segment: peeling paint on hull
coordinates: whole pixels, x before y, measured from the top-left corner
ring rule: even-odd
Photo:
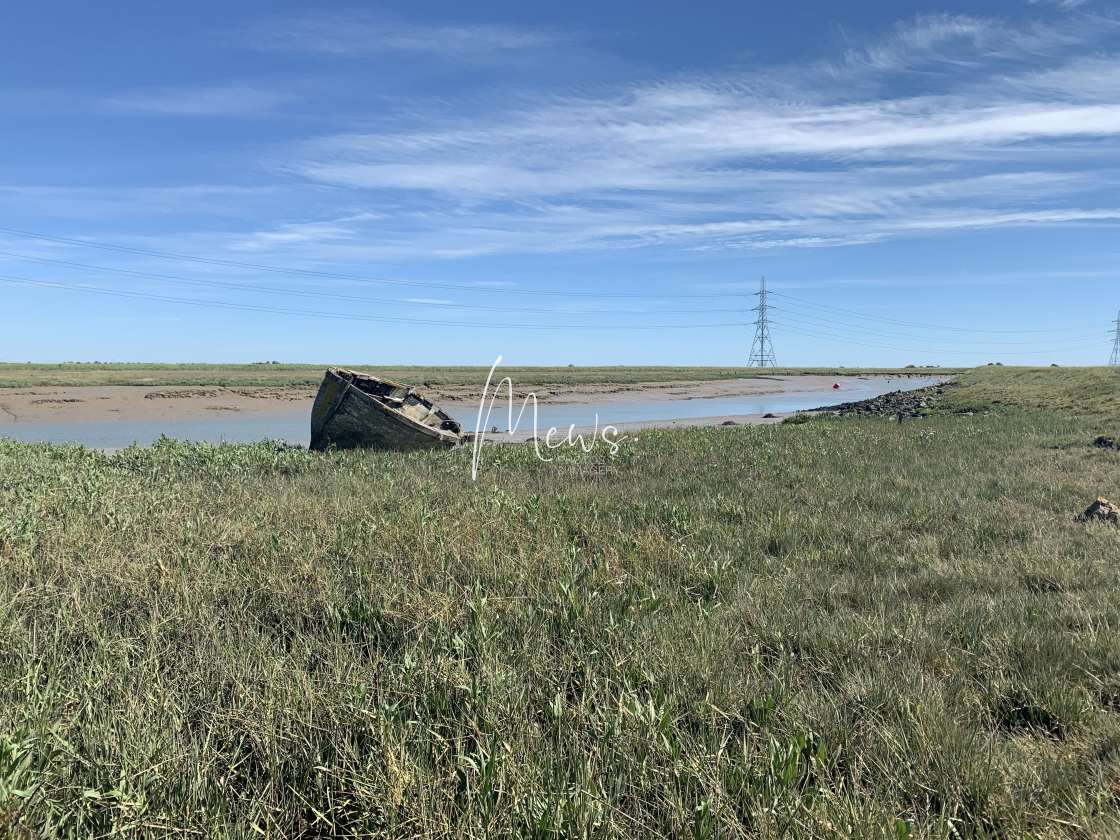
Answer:
[[[458,446],[462,441],[459,423],[409,386],[344,369],[328,369],[315,400],[311,417],[311,449],[320,451],[332,448],[370,448],[406,451]]]

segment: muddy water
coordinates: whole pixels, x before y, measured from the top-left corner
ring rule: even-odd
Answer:
[[[813,409],[842,402],[859,401],[900,389],[899,381],[867,380],[841,391],[827,390],[674,400],[619,400],[602,403],[543,405],[537,409],[537,429],[542,432],[551,427],[566,430],[571,426],[582,428],[609,424],[622,427],[628,424],[695,420],[699,422],[719,418],[758,418],[768,413],[782,414]],[[449,409],[464,425],[465,429],[473,430],[478,418],[478,403],[469,406],[452,404]],[[510,428],[508,403],[496,403],[488,423],[482,424],[488,429],[496,425],[500,431]],[[902,384],[901,389],[912,390],[935,384],[939,380],[914,378]],[[526,410],[517,429],[522,432],[528,431],[533,422],[531,408]],[[519,403],[513,413],[513,424],[517,423]]]
[[[935,379],[909,378],[904,381],[873,378],[851,382],[842,391],[826,390],[694,399],[616,399],[608,401],[573,404],[541,405],[537,412],[536,429],[543,434],[552,426],[566,431],[570,425],[579,428],[597,426],[682,421],[703,423],[705,419],[732,417],[748,421],[767,413],[783,414],[841,402],[866,399],[902,388],[910,390],[936,383]],[[247,417],[220,416],[179,420],[80,421],[51,423],[0,423],[0,436],[31,442],[73,442],[96,448],[115,449],[133,444],[148,445],[162,436],[191,441],[220,442],[249,442],[272,439],[306,446],[309,440],[309,412],[304,408],[283,410]],[[475,429],[478,403],[444,403],[444,407],[460,421],[466,431]],[[497,403],[485,428],[496,426],[503,431],[510,427],[506,405]],[[527,409],[518,431],[524,435],[532,434],[533,418]]]

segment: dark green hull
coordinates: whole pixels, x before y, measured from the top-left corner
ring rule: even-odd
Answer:
[[[326,373],[313,406],[311,420],[311,449],[320,451],[332,448],[370,448],[406,451],[458,446],[462,440],[459,423],[408,386],[371,376],[341,369],[330,369]]]

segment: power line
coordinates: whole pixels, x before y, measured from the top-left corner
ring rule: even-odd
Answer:
[[[257,284],[249,284],[140,271],[22,254],[0,250],[0,257],[8,257],[29,262],[78,268],[88,271],[111,273],[135,278],[236,290],[253,293],[288,295],[355,302],[408,306],[432,306],[445,308],[499,312],[527,312],[553,315],[646,314],[630,310],[569,310],[540,307],[502,306],[427,300],[413,301],[390,298],[351,295],[317,290],[295,289]],[[708,309],[674,309],[672,314],[727,314],[734,311],[726,307]]]
[[[759,301],[758,305],[753,309],[757,314],[755,334],[748,362],[748,366],[763,367],[776,367],[776,361],[771,339],[768,321],[768,302],[765,276],[760,280],[760,288],[757,294]]]
[[[809,301],[785,293],[768,290],[764,277],[756,294],[758,305],[750,310],[757,314],[749,364],[760,367],[775,367],[772,312],[780,312],[781,327],[803,335],[851,344],[912,352],[939,352],[955,355],[976,355],[971,351],[953,350],[933,351],[917,349],[913,329],[978,335],[1025,335],[1050,334],[1071,339],[1080,328],[1021,329],[983,329],[924,323],[864,313],[856,310]],[[492,288],[394,278],[366,277],[338,272],[291,268],[171,252],[0,227],[0,234],[161,259],[281,275],[332,279],[363,283],[379,283],[408,288],[428,288],[470,293],[491,292],[549,297],[656,300],[738,298],[745,292],[699,293],[621,293],[515,288]],[[381,323],[406,323],[438,326],[551,330],[599,330],[696,329],[745,326],[736,322],[685,324],[537,324],[474,322],[319,311],[216,300],[202,300],[145,292],[16,277],[1,277],[2,282],[198,306]],[[0,256],[153,280],[228,289],[259,294],[288,295],[382,305],[439,307],[487,312],[529,312],[553,315],[635,315],[644,313],[610,309],[568,310],[527,306],[467,304],[450,301],[405,300],[166,275],[0,251]],[[1034,345],[1034,341],[1002,341],[952,338],[951,347],[969,344]],[[1111,333],[1114,339],[1110,365],[1120,365],[1120,313]],[[717,309],[676,310],[672,313],[736,313],[743,311],[721,306]],[[790,303],[792,308],[772,306],[769,299],[772,294]],[[880,338],[907,342],[903,347],[873,341]],[[1030,355],[1055,351],[1037,349],[1009,355]],[[889,332],[877,324],[892,325],[905,330]],[[805,331],[805,327],[829,331],[827,335]],[[870,336],[873,342],[855,340]]]
[[[911,345],[904,346],[850,338],[833,334],[824,334],[797,327],[792,327],[781,322],[771,321],[771,325],[779,328],[781,332],[790,332],[796,335],[868,348],[893,350],[907,353],[937,355],[977,356],[983,352],[979,350],[958,350],[922,347]],[[1084,348],[1083,342],[1057,347],[1044,348],[1028,351],[1000,351],[998,355],[1027,356],[1036,356],[1047,353],[1060,353]]]
[[[821,304],[795,297],[782,292],[771,292],[771,294],[780,298],[796,302],[801,305],[831,313],[840,313],[865,320],[884,322],[906,327],[923,329],[984,334],[1018,334],[1074,332],[1083,329],[1074,327],[1061,328],[1012,330],[982,329],[923,323],[897,319],[884,316],[877,316],[837,306]]]
[[[651,299],[708,299],[746,296],[744,292],[704,293],[618,293],[547,289],[543,290],[521,289],[514,287],[491,288],[485,287],[381,277],[366,277],[343,273],[282,267],[127,246],[84,239],[57,236],[9,228],[0,227],[0,233],[19,237],[143,256],[231,268],[272,273],[289,276],[304,276],[364,283],[380,283],[413,288],[431,288],[469,293],[493,293],[572,297]]]
[[[746,326],[743,322],[705,323],[697,324],[612,325],[594,324],[556,324],[472,322],[438,320],[407,317],[369,316],[349,313],[327,312],[210,300],[193,299],[174,296],[125,290],[0,275],[0,282],[23,285],[67,290],[204,307],[334,319],[340,320],[452,327],[525,329],[530,330],[627,330],[702,329]]]
[[[936,336],[917,336],[912,332],[894,332],[886,328],[852,323],[847,323],[785,307],[769,306],[770,311],[777,312],[784,323],[789,322],[796,324],[803,321],[809,322],[806,326],[819,329],[823,327],[853,333],[867,335],[877,338],[898,339],[907,341],[936,340]],[[985,346],[1036,346],[1040,339],[1036,337],[1028,340],[1006,341],[984,338],[959,338],[955,336],[951,339],[952,345],[971,344]],[[1089,339],[1094,335],[1090,331],[1082,334],[1066,336],[1054,336],[1055,340]]]

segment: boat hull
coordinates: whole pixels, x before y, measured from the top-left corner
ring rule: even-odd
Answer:
[[[316,397],[311,416],[311,449],[321,451],[329,449],[369,448],[402,451],[455,447],[461,442],[458,425],[450,417],[406,386],[344,370],[328,370]],[[437,421],[449,429],[431,425]],[[385,402],[400,403],[396,409]]]

